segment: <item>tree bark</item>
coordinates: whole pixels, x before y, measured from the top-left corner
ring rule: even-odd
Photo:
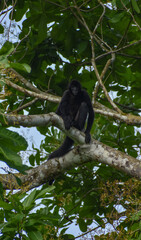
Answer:
[[[63,120],[59,116],[54,113],[49,113],[49,114],[26,116],[17,116],[5,115],[6,120],[9,125],[13,126],[17,125],[29,127],[30,126],[47,126],[48,124],[53,125],[57,127],[63,131],[70,137],[81,145],[76,147],[67,154],[65,156],[47,161],[40,166],[34,168],[27,171],[27,175],[18,174],[12,175],[14,174],[0,174],[0,181],[2,182],[4,189],[21,189],[25,188],[26,191],[45,183],[52,179],[57,177],[66,171],[76,166],[81,165],[87,162],[93,161],[97,161],[101,163],[107,164],[116,168],[134,177],[141,178],[141,161],[130,156],[124,153],[110,147],[96,140],[92,140],[91,144],[84,144],[85,140],[84,135],[85,134],[74,128],[72,128],[67,132],[64,127]],[[16,178],[17,176],[21,180],[22,186],[18,186]]]

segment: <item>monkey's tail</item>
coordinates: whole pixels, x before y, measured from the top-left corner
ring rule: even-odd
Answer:
[[[50,154],[47,160],[49,160],[56,157],[62,157],[63,156],[70,151],[72,146],[73,146],[74,141],[68,137],[66,137],[62,145],[56,150]]]

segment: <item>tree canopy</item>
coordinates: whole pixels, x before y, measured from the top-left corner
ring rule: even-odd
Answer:
[[[110,1],[98,0],[50,0],[41,1],[33,0],[21,0],[9,1],[1,0],[0,5],[0,159],[1,163],[0,186],[0,238],[8,240],[15,239],[87,239],[137,239],[141,238],[141,142],[141,23],[141,2],[137,0],[114,0]],[[77,79],[90,95],[95,113],[95,119],[91,132],[92,140],[91,144],[84,144],[84,133],[74,128],[66,132],[62,119],[56,115],[55,111],[63,93],[72,79]],[[49,154],[61,145],[65,134],[75,141],[75,147],[63,157],[46,161]],[[27,138],[18,128],[22,126],[26,128],[33,127],[44,137],[38,148],[32,143],[32,148]],[[50,187],[48,182],[52,177],[56,180]],[[3,167],[2,163],[6,163],[9,168]],[[36,134],[32,137],[36,142]]]

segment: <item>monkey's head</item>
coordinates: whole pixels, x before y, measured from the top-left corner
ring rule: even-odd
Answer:
[[[77,96],[81,91],[81,84],[76,80],[72,80],[69,86],[69,90],[73,96]]]

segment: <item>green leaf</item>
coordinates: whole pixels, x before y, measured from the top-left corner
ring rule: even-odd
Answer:
[[[87,230],[87,225],[84,220],[79,218],[78,221],[79,227],[82,232],[86,232]]]
[[[27,146],[27,143],[25,139],[20,135],[16,132],[11,131],[4,127],[0,127],[0,146],[2,146],[7,149],[8,148],[12,150],[12,151],[17,153],[18,152],[22,150],[26,150]]]
[[[54,190],[55,188],[55,186],[51,186],[42,190],[37,194],[36,199],[43,198],[47,195],[46,194]]]
[[[38,231],[32,231],[28,232],[29,239],[32,240],[43,240],[43,238],[40,232]]]
[[[13,132],[3,127],[0,127],[0,152],[1,160],[6,162],[9,166],[10,163],[15,165],[12,166],[18,167],[22,166],[22,162],[21,158],[19,154],[19,151],[24,150],[26,150],[27,146],[27,143],[25,139],[17,133],[15,132]]]
[[[7,56],[2,55],[4,56],[2,56],[1,54],[0,59],[0,68],[9,68],[10,66],[10,65],[8,61]]]
[[[32,203],[34,203],[35,199],[36,191],[37,193],[36,189],[32,191],[28,197],[27,196],[23,202],[23,205],[25,209],[27,209],[31,207]]]
[[[78,45],[78,52],[79,54],[83,52],[87,47],[88,43],[87,41],[83,41],[79,43],[81,44]]]
[[[140,10],[136,0],[132,0],[132,4],[134,9],[137,13],[140,13]]]
[[[0,33],[1,35],[4,31],[4,28],[0,23]]]
[[[14,48],[13,44],[8,41],[6,41],[0,50],[0,55],[7,56],[14,50]]]
[[[28,64],[24,63],[22,64],[27,73],[30,73],[31,72],[31,68]]]
[[[13,151],[9,148],[1,143],[1,140],[0,142],[0,152],[1,160],[5,161],[8,160],[12,162],[14,162],[15,165],[21,165],[22,161],[20,156],[18,155],[17,154],[17,153]]]
[[[120,22],[118,21],[122,21],[121,20],[124,16],[125,13],[123,11],[122,13],[116,14],[115,15],[110,21],[110,22],[115,23]]]
[[[38,43],[42,42],[47,36],[47,27],[46,20],[46,16],[44,13],[43,15],[39,15],[39,24],[38,39]]]
[[[12,206],[8,203],[1,200],[0,201],[0,207],[5,209],[6,210],[12,210]]]
[[[10,67],[16,69],[17,70],[24,71],[30,73],[31,69],[31,68],[28,64],[24,63],[20,64],[21,63],[10,63]]]

